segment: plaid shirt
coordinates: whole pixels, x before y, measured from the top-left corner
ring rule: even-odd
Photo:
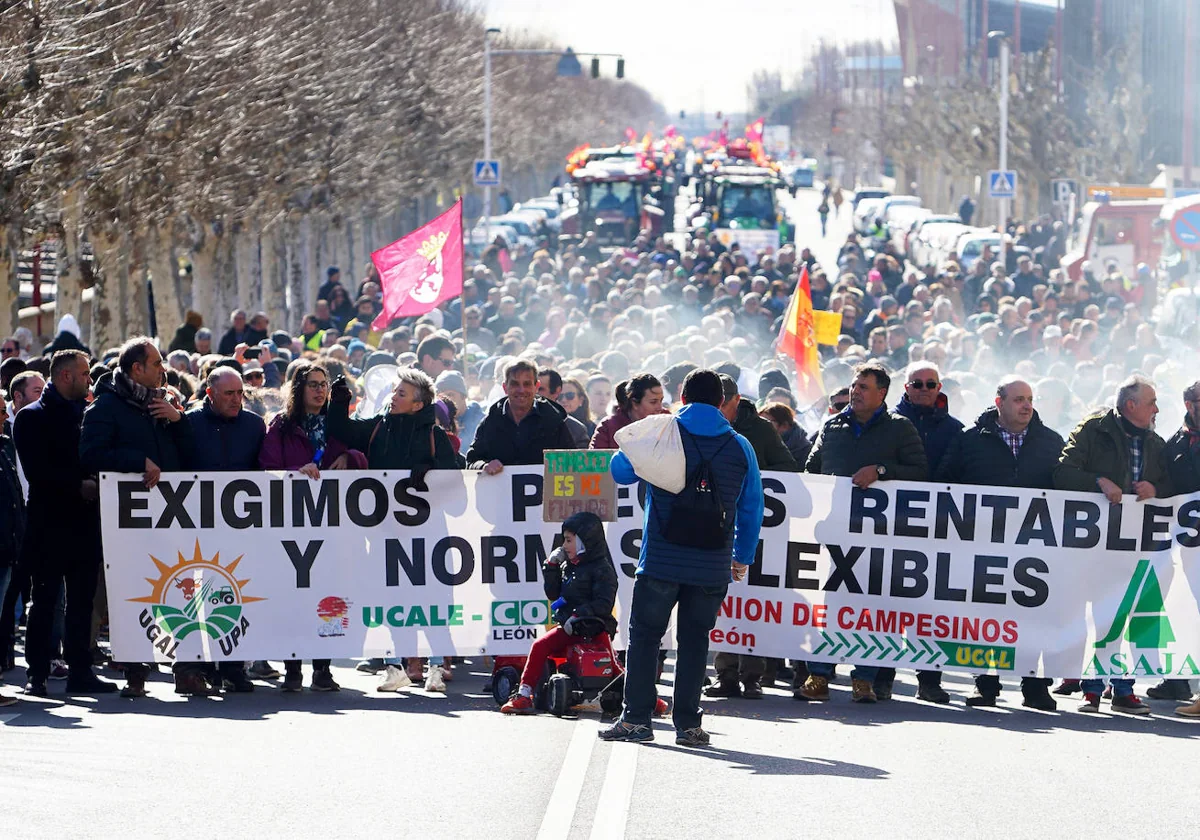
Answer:
[[[1145,438],[1141,435],[1127,435],[1130,457],[1130,464],[1131,482],[1134,483],[1141,481],[1144,463],[1144,448]]]
[[[1019,433],[1014,433],[1007,430],[1001,425],[997,424],[1001,437],[1010,448],[1015,460],[1018,456],[1028,431],[1028,427]]]

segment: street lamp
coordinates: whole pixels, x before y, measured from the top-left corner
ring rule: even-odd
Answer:
[[[582,67],[577,56],[586,55],[594,58],[603,57],[618,57],[617,78],[624,78],[624,57],[618,54],[604,53],[587,53],[577,54],[568,46],[565,51],[546,49],[491,49],[491,35],[500,33],[500,29],[492,27],[485,30],[483,57],[484,68],[483,91],[484,131],[484,160],[492,161],[492,106],[491,83],[491,56],[519,55],[526,56],[560,56],[556,69],[557,75],[561,77],[582,77]],[[484,186],[484,234],[485,244],[490,238],[491,186]]]
[[[1009,88],[1009,45],[1006,32],[995,30],[988,33],[988,40],[997,39],[1000,43],[1000,65],[1001,87],[999,99],[1000,136],[999,141],[999,169],[1003,172],[1007,171],[1007,151]],[[1009,211],[1009,200],[1003,197],[1000,201],[1000,259],[1007,272],[1007,246],[1004,238],[1007,227],[1007,219]]]

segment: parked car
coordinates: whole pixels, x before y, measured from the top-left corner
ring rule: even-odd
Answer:
[[[859,203],[854,211],[852,224],[855,232],[865,235],[874,227],[875,214],[886,197],[869,197],[864,199]]]
[[[1001,242],[1000,234],[996,231],[990,229],[976,228],[959,236],[955,246],[954,252],[963,271],[969,271],[974,262],[980,258],[985,247],[990,246],[994,253],[998,253]]]
[[[865,199],[880,199],[885,198],[891,195],[890,191],[882,188],[864,188],[856,191],[852,201],[852,208],[857,211],[861,202]]]
[[[910,261],[919,266],[928,265],[931,254],[931,246],[933,238],[937,233],[943,233],[951,226],[957,225],[965,230],[958,215],[946,215],[932,214],[916,221],[908,237],[906,255]]]

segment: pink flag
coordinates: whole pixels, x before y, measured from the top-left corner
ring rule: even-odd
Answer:
[[[463,263],[462,202],[460,198],[452,207],[429,223],[390,245],[372,253],[371,258],[380,275],[383,291],[383,309],[372,324],[372,330],[384,330],[396,318],[420,315],[431,311],[444,301],[461,294],[463,287]]]

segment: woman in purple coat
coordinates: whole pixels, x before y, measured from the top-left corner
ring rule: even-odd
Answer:
[[[295,470],[314,480],[320,478],[320,469],[367,469],[365,455],[326,435],[326,414],[330,390],[330,381],[326,368],[314,363],[304,363],[296,369],[288,390],[285,410],[276,416],[269,425],[259,458],[260,466],[266,470]],[[315,691],[337,691],[340,687],[333,679],[330,669],[330,660],[313,660],[313,675],[311,689]],[[285,663],[284,692],[300,692],[303,686],[300,660],[290,660]]]

